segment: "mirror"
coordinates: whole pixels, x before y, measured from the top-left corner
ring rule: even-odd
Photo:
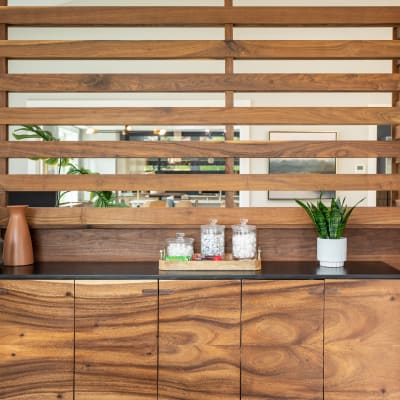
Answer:
[[[9,173],[36,174],[94,173],[109,174],[204,174],[211,173],[216,174],[225,172],[225,160],[221,158],[177,158],[170,158],[70,159],[63,165],[57,163],[48,163],[44,160],[9,159]],[[225,140],[224,127],[165,127],[99,126],[80,126],[45,126],[39,127],[57,139],[68,141],[214,141]],[[102,192],[60,192],[55,202],[60,206],[78,206],[94,204],[98,206],[113,206],[140,207],[152,201],[161,200],[167,203],[169,207],[188,205],[195,207],[224,207],[225,192],[202,191],[204,192],[189,191],[183,192],[150,190],[152,191],[114,191],[108,199]],[[375,173],[386,174],[391,173],[391,158],[379,158],[377,159],[334,159],[335,173]],[[269,192],[242,192],[233,194],[236,206],[293,206],[295,197],[302,197],[284,191],[285,196]],[[388,192],[338,192],[337,195],[348,199],[350,205],[355,198],[368,197],[364,205],[373,206],[388,206],[390,200]],[[234,168],[236,173],[266,173],[271,166],[271,159],[235,159]],[[391,126],[375,126],[370,128],[369,140],[391,140]],[[26,140],[26,136],[18,137],[18,134],[28,135],[36,132],[20,131],[21,127],[11,126],[10,131],[10,140]],[[235,140],[247,139],[249,135],[249,127],[235,127]],[[294,131],[282,131],[274,130],[273,135],[288,134],[292,135]],[[13,199],[21,195],[11,194],[11,201],[24,201]],[[275,140],[270,131],[266,137]],[[52,200],[43,200],[45,206]],[[335,132],[335,137],[342,132]],[[323,131],[329,134],[333,131]]]

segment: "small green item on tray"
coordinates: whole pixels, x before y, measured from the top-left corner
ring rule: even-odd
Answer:
[[[168,261],[191,261],[191,256],[165,256],[165,260]]]

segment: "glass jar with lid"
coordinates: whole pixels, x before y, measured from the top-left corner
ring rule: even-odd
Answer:
[[[184,233],[176,233],[176,238],[167,239],[167,244],[166,255],[170,257],[193,257],[193,246],[194,238],[186,238]]]
[[[256,226],[252,225],[247,225],[248,219],[241,219],[239,224],[232,226],[232,255],[234,259],[256,259],[257,254],[256,233]]]
[[[209,259],[216,257],[224,257],[225,247],[225,239],[224,235],[225,225],[218,225],[216,219],[210,219],[210,223],[207,225],[201,225],[201,254],[202,258]]]

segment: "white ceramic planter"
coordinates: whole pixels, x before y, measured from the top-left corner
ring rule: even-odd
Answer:
[[[347,238],[333,239],[325,239],[317,238],[317,260],[320,261],[320,267],[331,267],[335,268],[342,267],[347,258]]]

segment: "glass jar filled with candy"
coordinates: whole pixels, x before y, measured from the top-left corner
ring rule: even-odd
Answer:
[[[218,225],[216,219],[210,219],[210,224],[201,226],[201,257],[204,259],[214,259],[217,257],[220,259],[224,258],[225,246],[225,238],[224,234],[225,226],[223,225]]]
[[[194,238],[185,238],[185,233],[176,233],[176,238],[167,239],[167,246],[166,253],[167,259],[185,259],[190,260],[193,255],[193,246]]]
[[[257,254],[256,233],[256,226],[252,225],[247,225],[248,219],[241,219],[239,224],[232,226],[232,255],[234,259],[242,260],[249,259],[256,259]]]

